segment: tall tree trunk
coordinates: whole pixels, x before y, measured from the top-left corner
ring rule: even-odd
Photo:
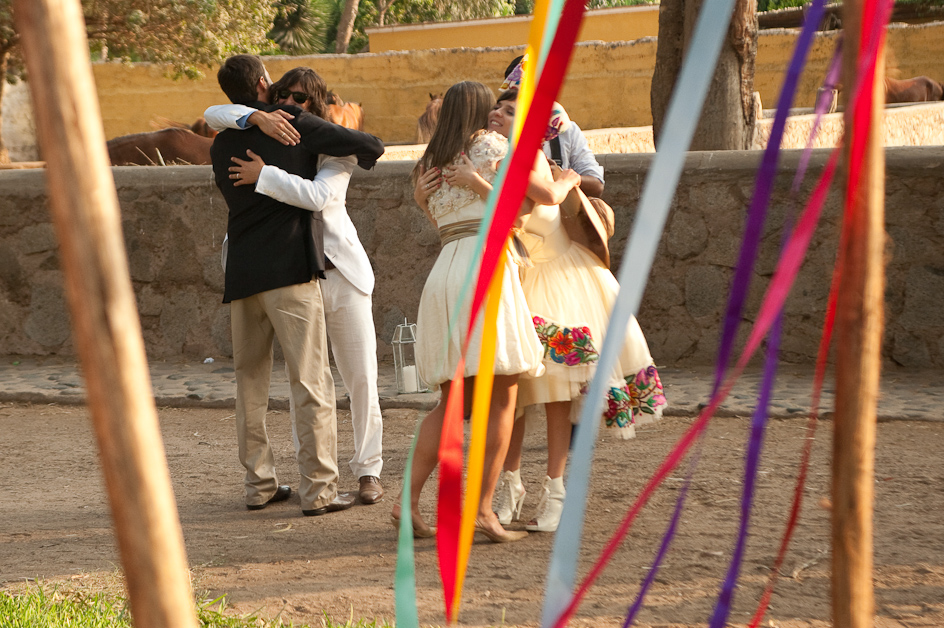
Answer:
[[[691,150],[706,150],[745,149],[750,148],[755,120],[753,90],[753,81],[757,43],[757,15],[753,0],[737,0],[727,38],[722,48],[714,76],[692,144]],[[660,5],[658,45],[650,97],[654,136],[657,142],[669,103],[703,0],[662,0]]]
[[[353,30],[354,22],[358,12],[359,0],[345,0],[345,4],[340,19],[337,32],[336,45],[335,52],[339,54],[346,53],[349,45]]]
[[[6,48],[0,51],[0,164],[5,164],[10,163],[9,155],[4,143],[2,135],[2,105],[3,89],[6,82],[6,77],[8,62],[9,52]]]

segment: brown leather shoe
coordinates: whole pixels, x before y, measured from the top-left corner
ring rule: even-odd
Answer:
[[[362,476],[359,480],[359,496],[362,503],[367,504],[375,504],[382,500],[385,493],[384,489],[378,477],[377,476]]]
[[[341,511],[351,508],[354,504],[356,500],[355,495],[349,491],[344,493],[338,493],[332,501],[321,507],[307,510],[303,509],[302,512],[304,516],[320,516],[328,513]]]

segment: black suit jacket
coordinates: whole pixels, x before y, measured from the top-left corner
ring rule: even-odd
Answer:
[[[245,298],[264,291],[310,281],[314,277],[324,277],[323,224],[321,214],[290,206],[255,192],[255,186],[235,186],[228,169],[233,156],[246,158],[246,150],[250,149],[261,157],[265,163],[306,178],[313,178],[317,170],[317,159],[320,154],[335,156],[355,155],[361,167],[372,167],[383,151],[383,143],[373,136],[334,125],[295,107],[276,107],[254,102],[256,108],[270,110],[281,108],[295,115],[293,123],[303,137],[300,146],[288,147],[267,136],[254,126],[246,130],[227,130],[217,135],[211,148],[211,158],[216,183],[229,207],[228,229],[229,241],[223,303]]]

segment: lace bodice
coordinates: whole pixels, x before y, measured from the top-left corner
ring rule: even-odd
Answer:
[[[478,136],[474,139],[467,155],[478,173],[489,183],[493,182],[497,172],[494,165],[506,156],[508,148],[508,140],[496,132],[488,132]],[[440,220],[448,215],[457,213],[463,208],[482,199],[476,193],[469,188],[462,186],[452,186],[443,180],[441,187],[429,197],[428,206],[430,213],[439,226],[454,220],[450,219]],[[457,156],[451,165],[461,164],[461,156]]]

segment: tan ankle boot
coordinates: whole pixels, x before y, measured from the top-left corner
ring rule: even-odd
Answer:
[[[546,477],[543,486],[542,495],[538,505],[538,515],[525,526],[527,530],[545,532],[555,532],[559,524],[562,512],[565,495],[563,477],[553,479]]]

